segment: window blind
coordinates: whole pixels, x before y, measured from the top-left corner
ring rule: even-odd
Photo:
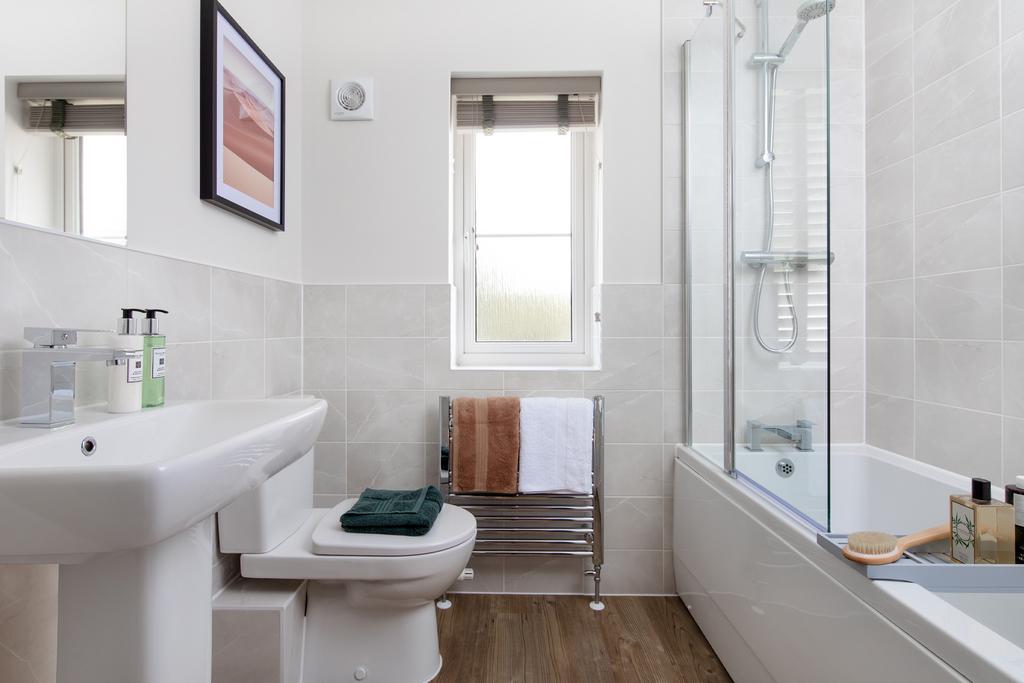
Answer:
[[[40,105],[29,105],[27,113],[26,129],[48,131],[71,136],[94,133],[124,133],[126,126],[125,104],[74,104],[57,102]]]
[[[125,85],[124,81],[80,81],[48,82],[20,82],[17,87],[17,96],[26,103],[24,124],[26,129],[34,131],[49,131],[61,136],[71,136],[94,133],[115,133],[124,134],[126,126]]]
[[[589,128],[597,125],[598,109],[597,105],[600,79],[595,77],[575,78],[458,78],[452,79],[452,91],[454,98],[456,130],[464,132],[479,131],[490,133],[497,129],[526,129],[549,128],[565,133],[572,129]]]

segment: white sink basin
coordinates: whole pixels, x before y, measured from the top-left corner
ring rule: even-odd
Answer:
[[[123,417],[80,408],[75,426],[47,433],[7,423],[0,425],[0,563],[27,562],[79,563],[94,555],[152,545],[188,529],[275,474],[312,448],[324,420],[327,404],[316,398],[240,401],[208,401],[180,403]],[[82,443],[88,436],[96,441],[95,453],[83,455]]]

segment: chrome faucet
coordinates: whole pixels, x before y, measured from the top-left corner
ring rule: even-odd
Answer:
[[[794,426],[786,425],[767,425],[755,420],[748,420],[747,424],[748,430],[748,450],[758,452],[762,451],[761,438],[764,433],[771,433],[793,443],[798,451],[813,451],[813,424],[810,420],[799,419]]]
[[[76,363],[84,361],[103,361],[108,365],[125,365],[131,360],[125,351],[102,347],[76,347],[78,332],[87,330],[29,327],[24,329],[24,338],[34,346],[23,351],[21,378],[21,425],[26,427],[53,428],[74,424],[75,419],[75,387]]]

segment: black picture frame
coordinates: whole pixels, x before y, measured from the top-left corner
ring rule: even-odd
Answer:
[[[285,231],[285,76],[217,0],[201,0],[200,71],[200,199],[271,229]],[[225,182],[222,159],[228,146],[224,142],[224,123],[221,119],[218,103],[225,96],[218,68],[222,40],[218,40],[221,20],[241,38],[259,61],[253,68],[263,67],[261,75],[267,79],[267,72],[278,80],[276,84],[266,80],[275,94],[273,115],[275,124],[272,130],[272,175],[269,179],[273,192],[273,205],[265,204],[258,198]],[[228,149],[235,168],[242,167],[249,177],[256,179],[260,196],[269,197],[265,187],[267,178]],[[260,141],[259,152],[264,152],[265,141]],[[266,162],[265,152],[260,159]],[[274,209],[268,213],[264,208]]]

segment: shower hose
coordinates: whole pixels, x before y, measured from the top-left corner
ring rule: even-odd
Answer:
[[[775,226],[774,149],[776,89],[778,74],[778,65],[770,65],[766,70],[767,86],[766,91],[765,124],[766,153],[764,158],[766,177],[766,196],[765,251],[770,254],[773,250]],[[780,346],[773,346],[762,335],[760,325],[760,311],[769,265],[763,264],[757,277],[753,299],[752,324],[754,337],[760,347],[769,353],[782,354],[791,352],[795,346],[799,336],[799,320],[795,305],[794,294],[790,266],[784,266],[782,273],[785,300],[791,323],[790,338]]]

